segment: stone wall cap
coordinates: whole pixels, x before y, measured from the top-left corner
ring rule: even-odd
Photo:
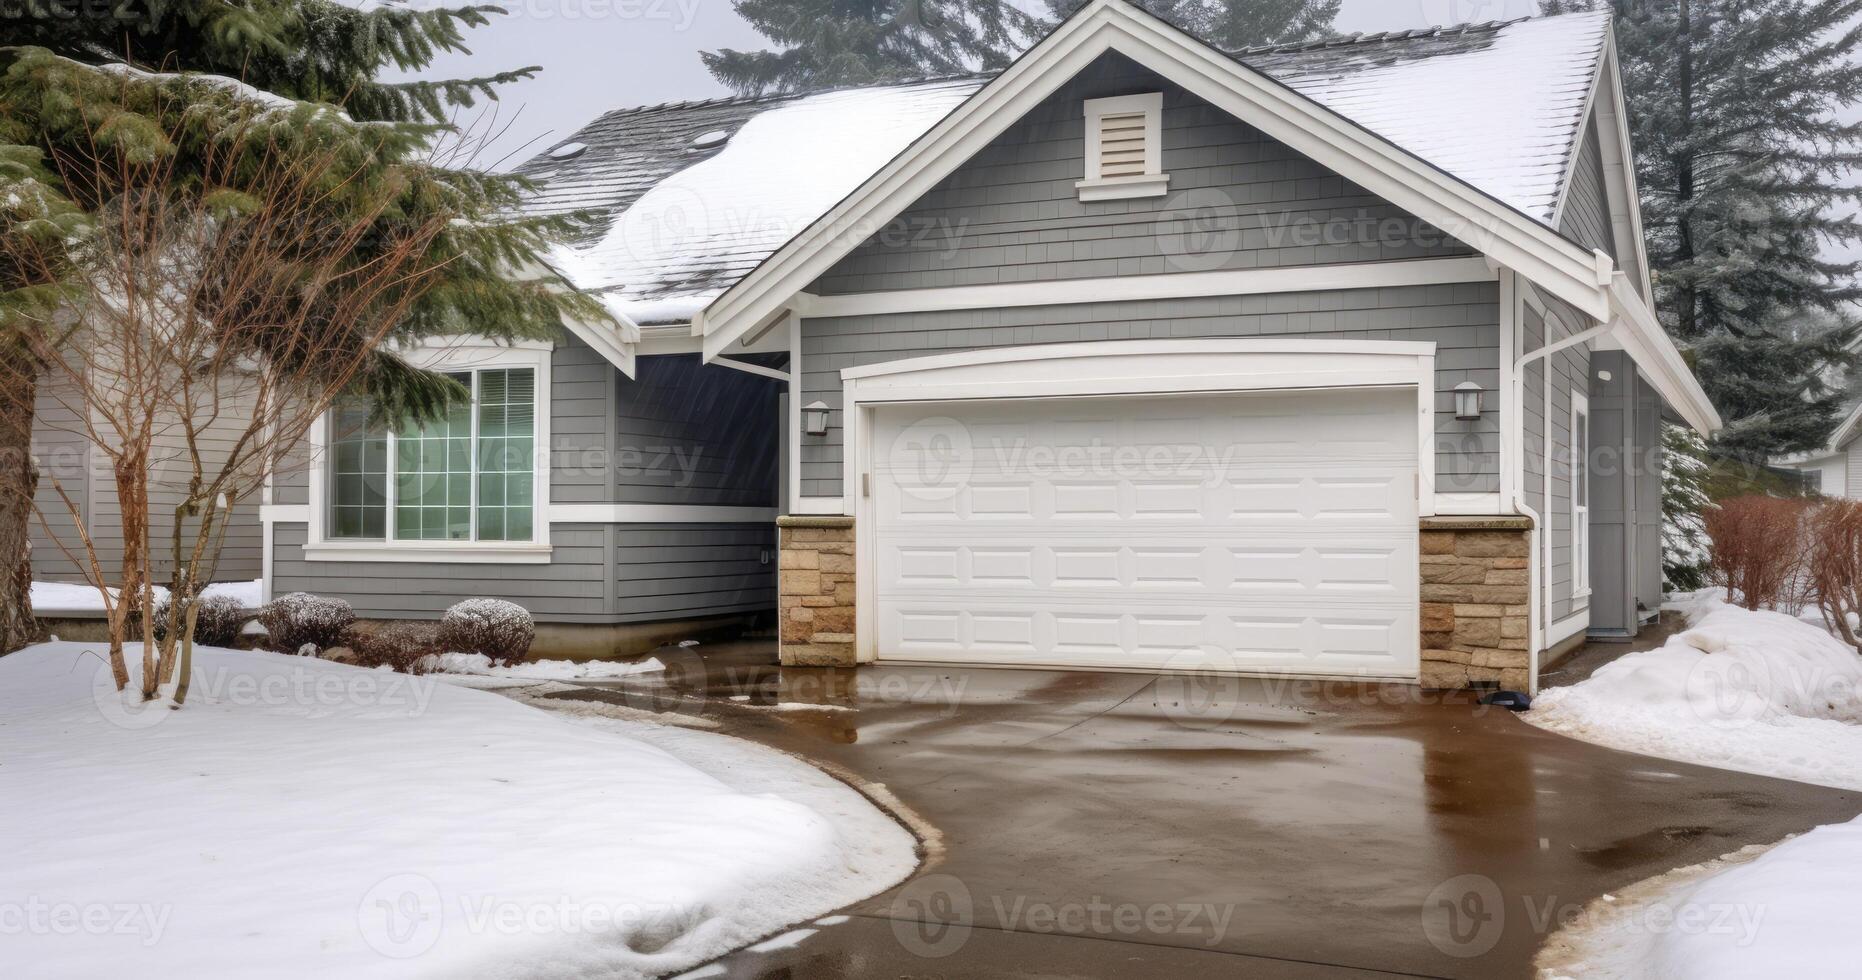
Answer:
[[[851,528],[854,524],[854,518],[849,516],[835,515],[786,515],[777,517],[776,523],[778,527],[789,528]]]
[[[1420,525],[1422,530],[1529,530],[1533,527],[1531,518],[1521,515],[1501,515],[1499,516],[1441,516],[1421,518]]]

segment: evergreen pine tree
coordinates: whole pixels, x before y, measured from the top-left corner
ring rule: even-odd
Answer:
[[[1084,5],[1087,0],[1046,0],[1048,19],[1033,17],[1008,0],[734,0],[735,11],[780,49],[760,51],[722,50],[701,55],[713,75],[738,93],[790,92],[1000,69],[1041,35]],[[1330,34],[1342,0],[1138,0],[1139,5],[1225,49],[1310,40]]]
[[[1625,78],[1659,317],[1694,359],[1703,385],[1729,424],[1715,443],[1717,450],[1753,462],[1822,445],[1838,419],[1843,395],[1829,382],[1853,365],[1858,263],[1828,260],[1824,249],[1862,240],[1853,209],[1859,192],[1844,182],[1862,157],[1862,126],[1837,121],[1838,111],[1862,99],[1860,0],[1546,0],[1546,13],[1613,6]]]
[[[423,292],[394,341],[465,332],[505,338],[557,336],[564,315],[605,321],[601,308],[548,273],[544,257],[552,241],[575,230],[576,217],[527,218],[518,206],[534,187],[524,178],[449,168],[433,161],[432,141],[447,130],[445,114],[493,95],[495,86],[535,71],[529,68],[485,78],[390,83],[377,80],[387,68],[419,69],[443,51],[462,50],[462,30],[486,24],[495,7],[355,9],[329,0],[162,0],[121,8],[133,18],[77,15],[56,0],[23,0],[0,15],[8,44],[0,47],[0,236],[34,236],[49,247],[80,247],[81,216],[111,200],[113,160],[167,160],[175,175],[173,187],[196,193],[238,193],[239,187],[199,187],[206,157],[288,151],[346,154],[345,180],[322,199],[329,209],[375,207],[385,194],[393,203],[373,220],[408,228],[444,218],[446,230],[431,244],[429,258],[444,265],[438,287]],[[29,444],[37,374],[16,331],[39,329],[61,283],[22,281],[14,270],[0,269],[0,367],[6,392],[0,403],[0,647],[12,650],[30,637],[28,528],[34,480]],[[363,384],[385,411],[431,416],[458,393],[458,386],[378,350]],[[306,355],[282,347],[257,353],[274,359]],[[56,236],[47,222],[62,223],[74,234]],[[352,256],[358,266],[371,260],[366,246]]]
[[[1236,50],[1257,46],[1299,43],[1319,39],[1335,33],[1334,25],[1342,0],[1135,0],[1139,6],[1225,50]],[[1046,0],[1048,9],[1058,22],[1085,4],[1086,0]]]
[[[725,49],[700,55],[714,77],[739,93],[791,92],[1001,69],[1040,34],[1042,23],[1007,0],[734,0],[734,10],[780,50],[748,51]]]
[[[1673,590],[1690,591],[1705,587],[1709,545],[1702,512],[1713,505],[1705,488],[1709,468],[1706,445],[1697,432],[1682,426],[1663,424],[1662,507],[1662,566],[1664,579]]]

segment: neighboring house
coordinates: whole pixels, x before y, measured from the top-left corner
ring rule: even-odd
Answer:
[[[789,97],[727,99],[611,112],[522,168],[546,184],[539,210],[592,209],[608,226],[559,257],[561,268],[623,318],[621,331],[579,325],[562,345],[455,350],[453,367],[475,372],[480,404],[440,432],[336,434],[302,477],[279,482],[265,510],[269,588],[337,594],[371,617],[431,616],[462,596],[488,593],[524,603],[543,623],[616,627],[779,608],[785,665],[894,661],[1151,670],[1189,669],[1532,687],[1537,668],[1587,635],[1629,637],[1659,604],[1659,422],[1664,415],[1711,432],[1720,420],[1654,317],[1610,18],[1593,13],[1223,53],[1120,0],[1093,0],[1002,73]],[[427,487],[411,504],[379,489],[409,478]],[[534,466],[509,463],[527,439],[550,450]],[[450,439],[480,443],[471,454],[432,451]]]
[[[37,581],[84,584],[90,580],[79,522],[90,537],[106,581],[120,581],[124,543],[112,460],[94,446],[81,417],[83,402],[55,378],[47,378],[37,392],[32,451],[40,473],[34,501],[38,512],[31,529],[33,576]],[[172,541],[177,505],[183,500],[191,465],[184,434],[177,425],[160,432],[153,448],[153,478],[150,483],[151,566],[161,582],[172,572]],[[258,500],[235,503],[226,521],[224,542],[212,578],[220,582],[252,581],[261,577],[263,536]],[[247,427],[238,404],[229,400],[201,435],[203,461],[212,466],[224,460],[223,450]],[[55,617],[62,611],[94,616],[91,610],[34,609],[40,617]]]
[[[1829,497],[1862,499],[1862,402],[1848,412],[1835,429],[1827,445],[1817,451],[1780,458],[1775,461],[1779,467],[1804,473],[1806,489]]]

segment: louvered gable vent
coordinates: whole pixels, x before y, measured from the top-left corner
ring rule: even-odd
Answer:
[[[1168,176],[1162,172],[1161,120],[1163,99],[1159,92],[1090,100],[1084,102],[1085,122],[1085,175],[1077,185],[1081,201],[1093,201],[1160,196],[1168,190]]]

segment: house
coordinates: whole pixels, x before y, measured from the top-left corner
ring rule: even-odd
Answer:
[[[1710,433],[1721,421],[1654,317],[1610,18],[1588,13],[1224,53],[1121,0],[1093,0],[1001,73],[786,97],[723,99],[610,112],[522,168],[547,185],[535,207],[600,213],[605,228],[557,256],[562,271],[610,305],[622,329],[578,325],[559,345],[462,344],[432,355],[476,387],[473,411],[422,432],[371,433],[335,420],[306,471],[273,487],[263,511],[268,587],[341,595],[366,617],[427,617],[466,595],[497,595],[525,604],[546,627],[612,639],[777,610],[785,665],[885,661],[1148,670],[1197,669],[1531,689],[1538,668],[1588,636],[1630,637],[1659,602],[1659,423],[1666,417]],[[403,500],[392,489],[413,475],[427,488]]]
[[[1857,403],[1839,422],[1826,446],[1817,450],[1778,459],[1776,463],[1782,469],[1796,471],[1804,475],[1806,489],[1828,497],[1862,499],[1862,403]]]
[[[32,449],[39,476],[34,499],[37,515],[29,529],[35,581],[89,585],[88,558],[79,529],[80,521],[107,581],[120,581],[124,539],[113,461],[91,439],[92,432],[107,433],[110,426],[89,407],[69,383],[50,376],[36,390]],[[183,426],[171,425],[159,429],[152,447],[149,515],[152,571],[164,582],[174,567],[173,541],[177,507],[186,500],[193,459]],[[257,501],[234,502],[222,516],[222,543],[211,576],[217,582],[252,582],[262,573],[263,530]],[[211,419],[199,421],[198,445],[205,466],[223,466],[227,448],[244,432],[251,418],[231,396]],[[35,614],[41,618],[99,618],[98,605],[66,609],[35,603]],[[197,519],[185,520],[186,547],[191,547]],[[88,424],[81,413],[94,412]]]

